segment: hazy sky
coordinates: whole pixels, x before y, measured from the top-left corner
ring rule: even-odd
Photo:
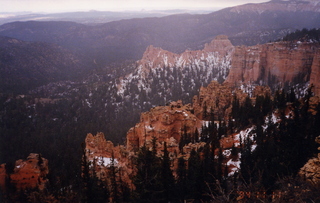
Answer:
[[[169,9],[186,8],[193,9],[202,8],[200,9],[207,8],[228,7],[248,3],[256,3],[265,2],[269,0],[0,0],[0,12],[18,12],[22,11],[43,12],[78,11],[98,10],[103,11],[110,11],[133,10],[139,10],[144,9],[148,10],[155,9]]]

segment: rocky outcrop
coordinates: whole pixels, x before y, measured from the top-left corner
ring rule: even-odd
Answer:
[[[154,47],[151,45],[147,48],[143,55],[142,59],[138,61],[138,64],[143,66],[145,68],[149,68],[164,67],[168,68],[175,67],[183,68],[190,65],[195,64],[203,63],[205,60],[207,64],[218,66],[224,65],[226,69],[228,68],[230,57],[233,51],[234,47],[231,43],[227,36],[219,35],[213,40],[209,43],[205,44],[204,49],[202,50],[198,50],[194,51],[188,50],[180,54],[176,54],[159,48]]]
[[[231,112],[232,104],[235,96],[239,100],[240,104],[243,104],[246,98],[250,95],[250,98],[254,104],[257,96],[263,96],[267,95],[271,96],[271,91],[269,87],[263,86],[250,86],[246,88],[233,88],[230,84],[226,83],[220,84],[216,81],[212,81],[207,87],[200,87],[199,95],[193,96],[192,107],[195,116],[203,120],[218,120],[219,118],[227,120]]]
[[[48,160],[35,153],[31,153],[27,158],[26,160],[22,160],[22,159],[16,161],[13,173],[8,175],[10,175],[11,184],[14,185],[17,190],[21,190],[31,188],[37,188],[42,191],[45,187],[48,181],[47,176],[49,172],[48,164]],[[1,165],[1,169],[2,167],[4,165]]]
[[[217,121],[218,117],[223,118],[225,115],[226,110],[231,106],[231,104],[233,96],[232,91],[233,91],[231,87],[227,84],[220,85],[217,81],[213,81],[206,87],[201,87],[198,96],[194,96],[193,99],[193,104],[194,114],[201,119],[213,120],[210,117],[212,114]]]
[[[183,130],[186,129],[187,133],[193,134],[197,129],[201,128],[202,124],[200,120],[194,115],[191,112],[191,106],[187,105],[183,106],[181,101],[176,102],[171,102],[169,106],[160,106],[153,108],[148,112],[142,113],[140,118],[140,122],[128,131],[127,136],[127,150],[137,150],[145,144],[149,147],[151,147],[152,138],[156,138],[160,143],[167,142],[171,145],[178,145]]]
[[[90,163],[90,167],[94,167],[95,172],[98,177],[106,181],[109,173],[110,166],[122,169],[118,172],[122,174],[122,179],[126,182],[130,183],[131,181],[127,175],[132,174],[132,170],[131,161],[129,161],[125,150],[123,145],[118,146],[114,146],[113,142],[105,140],[105,135],[100,132],[95,135],[88,133],[85,142],[86,158]]]
[[[297,42],[278,42],[274,43],[271,43],[249,47],[242,46],[236,47],[234,54],[233,53],[230,72],[225,82],[238,85],[245,83],[259,83],[271,85],[279,83],[287,83],[292,84],[309,82],[311,78],[315,78],[319,68],[318,56],[320,46],[318,44]]]
[[[319,185],[320,183],[320,152],[317,157],[310,159],[300,170],[299,175],[308,181],[314,184]],[[318,136],[315,141],[319,144],[320,144],[320,136]],[[320,147],[317,149],[320,150]]]

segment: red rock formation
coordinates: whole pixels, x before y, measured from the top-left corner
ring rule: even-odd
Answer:
[[[314,184],[319,185],[320,183],[320,152],[317,157],[310,159],[300,170],[299,175],[308,181]],[[320,144],[320,136],[318,136],[315,141],[319,144]],[[320,147],[317,149],[320,150]]]
[[[153,47],[152,45],[147,48],[143,55],[142,59],[137,63],[147,69],[151,68],[160,67],[172,67],[174,66],[182,68],[198,61],[207,60],[211,58],[211,60],[216,60],[216,63],[227,63],[228,57],[232,54],[234,47],[229,40],[227,36],[222,35],[218,36],[210,43],[205,44],[204,50],[199,50],[193,51],[187,50],[181,54],[177,54],[164,50],[160,48]]]
[[[220,85],[217,81],[213,81],[206,87],[201,87],[198,96],[194,96],[193,99],[193,103],[192,108],[193,106],[194,113],[198,118],[210,120],[210,115],[212,112],[217,120],[218,116],[223,117],[225,116],[225,111],[230,107],[232,100],[233,97],[232,92],[232,88],[227,84]]]
[[[103,180],[108,181],[109,174],[109,170],[112,165],[118,168],[118,170],[121,175],[121,180],[131,186],[131,176],[134,172],[133,173],[133,168],[131,158],[128,154],[128,152],[123,145],[118,146],[114,146],[112,142],[106,140],[104,134],[100,132],[96,135],[88,134],[85,140],[86,148],[85,147],[87,160],[91,162],[91,167],[94,167],[97,177]]]
[[[308,82],[312,77],[312,81],[315,82],[315,78],[317,78],[320,67],[319,64],[319,45],[312,43],[290,42],[279,42],[275,43],[271,43],[249,47],[244,46],[236,47],[234,54],[233,53],[230,72],[225,82],[228,83],[237,85],[245,83],[247,84],[254,83],[258,83],[259,85],[260,80],[264,81],[270,84],[274,82],[280,82],[283,84],[286,82]],[[318,83],[315,85],[319,88]]]
[[[173,102],[168,106],[160,106],[153,108],[149,111],[141,114],[140,122],[134,127],[129,130],[127,134],[127,150],[136,150],[145,144],[150,147],[152,139],[155,138],[160,142],[172,142],[172,144],[178,144],[180,140],[180,137],[184,128],[186,128],[188,133],[193,134],[197,128],[201,128],[202,124],[200,120],[194,115],[189,111],[191,110],[190,105],[182,106],[181,100],[177,102]]]
[[[40,156],[39,154],[31,153],[27,158],[27,160],[23,160],[21,159],[16,161],[14,170],[13,174],[10,174],[11,183],[15,186],[17,190],[21,190],[29,188],[38,188],[43,191],[48,180],[46,176],[49,172],[48,165],[48,160]]]
[[[311,69],[310,80],[310,84],[313,84],[314,86],[314,91],[315,95],[320,96],[320,50],[318,49],[314,56],[312,65]]]

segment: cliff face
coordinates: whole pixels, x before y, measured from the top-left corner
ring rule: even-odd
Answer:
[[[311,43],[304,43],[298,42],[294,43],[284,42],[279,42],[275,43],[271,43],[249,47],[241,46],[236,48],[232,58],[232,60],[230,72],[225,82],[238,85],[244,83],[258,83],[262,82],[264,84],[273,85],[280,82],[283,84],[287,82],[292,84],[309,82],[311,78],[315,78],[318,70],[319,70],[319,45]],[[317,82],[316,86],[320,86]]]
[[[310,84],[313,84],[314,86],[314,91],[315,95],[320,95],[320,50],[318,49],[315,54],[313,60],[311,71],[310,80]]]
[[[11,183],[18,191],[30,188],[38,188],[39,190],[43,190],[48,180],[47,175],[49,172],[48,164],[48,160],[40,156],[39,154],[31,153],[27,158],[27,160],[23,160],[21,159],[16,161],[13,173],[8,175],[4,164],[0,165],[0,186],[5,190],[6,178],[10,176]]]

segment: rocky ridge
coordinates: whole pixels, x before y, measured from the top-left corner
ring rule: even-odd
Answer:
[[[181,71],[193,72],[197,76],[201,74],[201,79],[207,83],[213,80],[224,80],[229,73],[231,58],[234,48],[234,47],[228,39],[227,36],[217,36],[212,42],[206,44],[203,50],[192,51],[188,50],[180,54],[176,54],[153,46],[149,46],[144,53],[142,59],[138,61],[136,70],[132,73],[122,78],[117,86],[118,95],[122,95],[127,90],[129,85],[136,84],[139,89],[142,88],[147,91],[151,91],[149,89],[155,77],[159,77],[159,72],[165,72],[166,77],[177,79],[177,74],[174,72]],[[191,79],[191,86],[195,87],[195,79]]]

